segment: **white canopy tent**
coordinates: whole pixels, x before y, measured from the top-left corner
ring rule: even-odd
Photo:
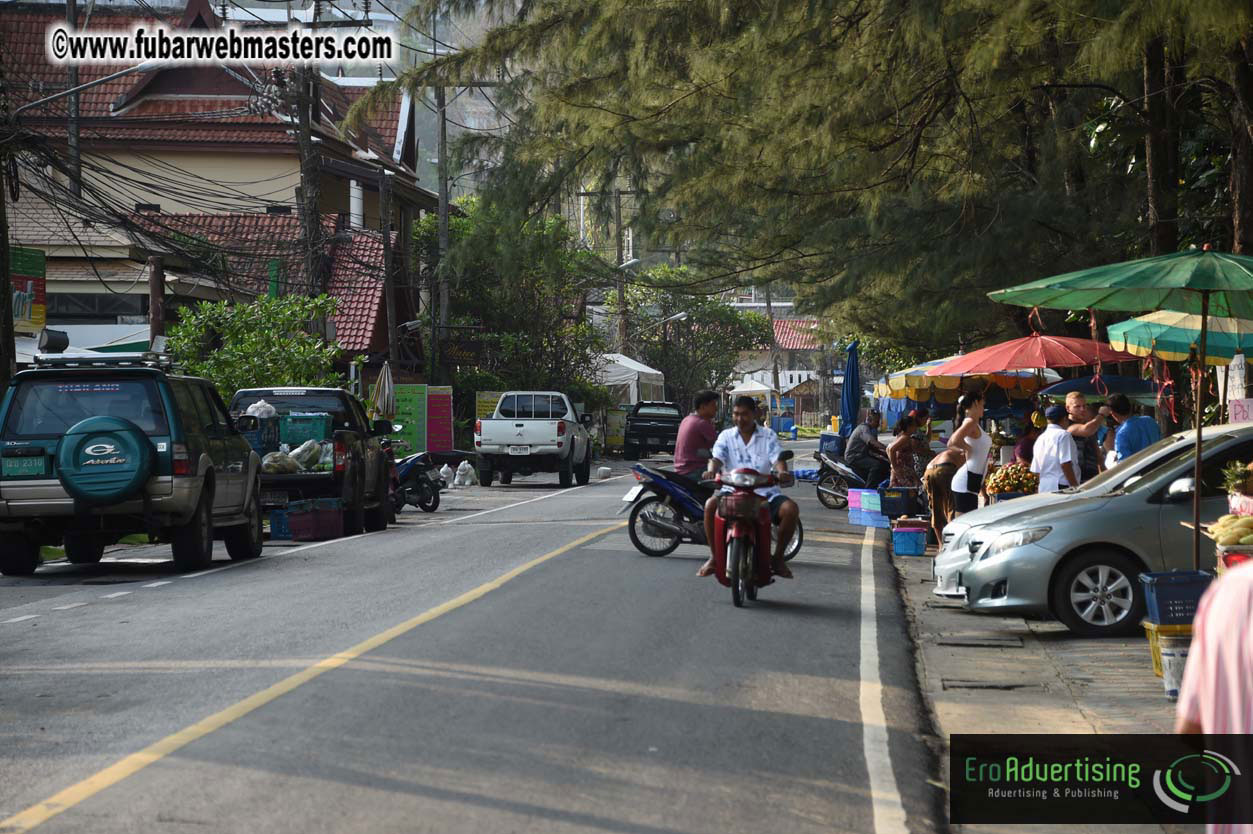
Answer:
[[[778,394],[770,385],[750,380],[741,384],[729,392],[733,396],[739,396],[744,395],[756,397],[767,397],[771,394]]]
[[[619,403],[636,403],[642,401],[657,401],[664,400],[664,374],[620,353],[609,353],[602,356],[606,363],[600,374],[600,382],[610,389],[618,399]]]

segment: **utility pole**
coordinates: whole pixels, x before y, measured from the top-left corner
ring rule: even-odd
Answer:
[[[9,227],[7,213],[7,204],[10,188],[7,178],[9,155],[5,150],[15,144],[18,132],[15,125],[11,123],[8,102],[8,89],[4,69],[4,60],[0,58],[0,132],[0,179],[0,386],[7,386],[15,370],[15,347],[12,310],[11,254],[9,242]],[[0,38],[0,56],[5,54],[3,42]]]
[[[149,317],[150,345],[154,343],[157,337],[165,335],[165,317],[164,304],[165,276],[162,256],[150,256],[147,260],[149,275]]]
[[[438,165],[439,187],[438,192],[439,296],[439,321],[441,327],[447,327],[449,315],[449,285],[447,273],[443,262],[449,248],[449,170],[447,154],[447,121],[445,88],[442,84],[436,88],[436,101],[439,121],[438,132]]]
[[[617,284],[617,300],[619,312],[617,325],[617,339],[619,351],[625,352],[627,340],[628,327],[626,310],[625,277],[621,268],[624,262],[624,244],[622,230],[622,207],[621,203],[622,193],[618,188],[614,190],[614,215],[616,246],[616,265],[618,269]]]
[[[779,399],[780,407],[782,399],[782,392],[780,386],[780,373],[778,351],[778,346],[775,327],[775,320],[772,303],[771,284],[767,283],[765,287],[765,297],[768,317],[771,329],[771,360],[773,372],[773,387]]]
[[[310,294],[327,291],[322,279],[322,233],[320,213],[320,174],[318,157],[312,134],[312,125],[320,116],[318,88],[318,72],[316,66],[304,65],[297,69],[297,140],[300,158],[300,185],[297,194],[300,207],[303,236],[305,272]],[[314,0],[313,13],[310,28],[316,30],[320,11],[320,0]]]
[[[398,325],[395,298],[395,283],[391,220],[391,191],[387,172],[380,171],[378,183],[380,221],[383,243],[384,279],[384,291],[387,322],[389,356],[393,362],[399,361],[398,336]]]
[[[78,92],[71,92],[68,99],[68,127],[67,138],[68,160],[70,172],[69,187],[72,196],[77,200],[81,198],[81,156],[80,152],[79,109],[80,100]],[[77,29],[78,20],[76,0],[66,0],[66,22],[72,31]],[[79,68],[72,64],[68,68],[68,84],[71,91],[79,86]]]

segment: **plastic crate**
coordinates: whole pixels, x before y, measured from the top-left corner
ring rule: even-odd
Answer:
[[[270,540],[291,540],[292,534],[288,519],[288,513],[284,510],[274,510],[269,513],[270,527]]]
[[[877,491],[880,499],[881,512],[890,517],[897,517],[905,515],[910,515],[918,511],[918,488],[890,487]]]
[[[838,458],[842,457],[847,439],[834,432],[825,430],[820,433],[819,440],[819,451],[834,458]]]
[[[1027,494],[1023,492],[1007,492],[1005,493],[989,493],[989,503],[996,503],[1021,497]]]
[[[321,442],[330,439],[331,429],[331,414],[292,414],[281,417],[280,430],[280,441],[294,448],[311,439]]]
[[[316,501],[298,501],[288,506],[288,519],[293,541],[316,541],[337,538],[343,536],[343,515],[337,504],[335,509],[319,508]],[[319,501],[339,501],[339,499],[319,499]]]
[[[892,546],[894,554],[904,556],[923,556],[926,550],[927,532],[925,528],[911,528],[899,527],[892,531]]]
[[[1145,618],[1141,623],[1145,630],[1149,644],[1154,674],[1158,677],[1163,676],[1159,636],[1184,637],[1192,637],[1192,624],[1165,625],[1154,623]]]
[[[280,440],[280,419],[276,417],[269,418],[259,418],[260,428],[253,431],[241,432],[250,445],[258,454],[263,456],[268,453],[277,451]]]
[[[872,489],[849,489],[849,507],[877,513],[882,511],[882,503],[878,490]]]
[[[890,529],[890,521],[885,515],[876,512],[861,510],[849,510],[849,523],[854,525],[879,528],[884,529]]]
[[[1147,619],[1154,624],[1167,625],[1191,624],[1200,599],[1214,575],[1205,571],[1173,571],[1156,573],[1144,573],[1140,575],[1146,596]]]

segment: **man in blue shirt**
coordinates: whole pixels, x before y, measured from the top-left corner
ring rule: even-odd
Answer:
[[[1130,400],[1123,394],[1115,393],[1110,396],[1106,403],[1112,413],[1114,420],[1118,424],[1114,441],[1115,461],[1121,461],[1160,440],[1160,431],[1155,419],[1145,416],[1132,416]]]

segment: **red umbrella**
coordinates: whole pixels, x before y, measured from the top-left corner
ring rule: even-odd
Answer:
[[[928,370],[927,376],[953,376],[973,374],[986,374],[1016,370],[1081,366],[1139,360],[1135,355],[1112,348],[1109,344],[1088,339],[1054,336],[1034,333],[1029,336],[1005,342],[962,355],[947,363]]]

